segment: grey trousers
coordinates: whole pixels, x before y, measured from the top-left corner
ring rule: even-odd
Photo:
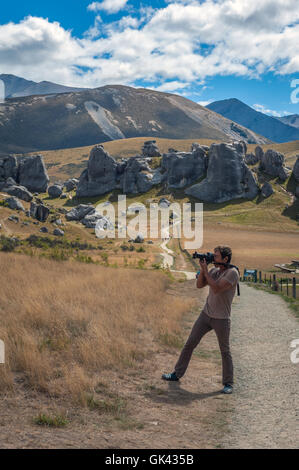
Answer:
[[[230,319],[216,319],[210,317],[202,311],[195,323],[192,329],[188,339],[183,348],[179,358],[175,366],[175,371],[178,378],[181,378],[185,373],[191,358],[193,351],[205,334],[214,328],[215,333],[216,333],[222,357],[222,378],[223,384],[233,384],[233,364],[229,345],[230,323]]]

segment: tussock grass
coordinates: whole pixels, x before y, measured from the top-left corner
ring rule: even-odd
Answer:
[[[179,298],[167,295],[166,291],[171,281],[163,273],[155,271],[116,269],[67,261],[62,263],[47,259],[30,258],[24,255],[11,253],[0,253],[1,272],[0,295],[0,338],[5,342],[6,352],[6,364],[0,367],[0,391],[14,388],[14,373],[20,373],[24,376],[27,386],[32,389],[47,393],[50,397],[66,397],[73,402],[88,406],[88,397],[93,396],[95,385],[99,380],[102,371],[107,368],[117,370],[136,366],[146,355],[147,336],[158,338],[166,334],[179,335],[181,316],[192,306]]]

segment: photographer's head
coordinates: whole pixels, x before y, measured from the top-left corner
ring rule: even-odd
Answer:
[[[230,247],[225,245],[221,245],[214,248],[214,263],[216,267],[220,266],[220,268],[224,269],[226,268],[222,265],[216,263],[230,263],[231,261],[232,255],[232,251]]]

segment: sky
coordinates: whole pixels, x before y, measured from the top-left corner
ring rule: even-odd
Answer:
[[[178,94],[204,105],[217,100],[237,98],[259,111],[276,116],[299,113],[299,15],[298,0],[142,0],[104,0],[94,2],[90,0],[11,0],[0,4],[0,73],[12,74],[37,82],[46,80],[65,85],[94,88],[109,84],[119,84],[153,89]]]

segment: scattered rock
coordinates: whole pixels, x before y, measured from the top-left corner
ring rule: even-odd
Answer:
[[[44,233],[48,233],[49,231],[47,227],[42,227],[40,230],[40,232]]]
[[[66,219],[69,221],[75,220],[79,221],[89,214],[94,213],[96,209],[91,205],[81,204],[76,207],[72,209],[68,212],[66,214]]]
[[[36,204],[35,202],[31,202],[30,209],[30,216],[36,219],[41,222],[45,222],[47,220],[50,213],[50,209],[44,205],[42,204]]]
[[[58,198],[62,195],[63,191],[63,187],[57,184],[56,184],[49,186],[48,191],[49,196],[52,198]]]
[[[53,234],[56,236],[64,236],[65,232],[63,230],[56,228],[55,230],[54,228]]]
[[[270,183],[269,182],[265,182],[262,187],[261,190],[261,194],[265,199],[274,193],[274,191]]]
[[[245,155],[245,163],[248,165],[254,165],[258,163],[259,161],[258,157],[253,153],[252,153]]]
[[[26,212],[22,204],[19,200],[19,199],[13,196],[14,197],[6,198],[5,201],[8,205],[9,208],[13,210],[18,210]]]
[[[64,187],[65,187],[67,192],[69,192],[75,189],[77,186],[79,182],[79,180],[75,178],[71,178],[64,183]]]
[[[27,202],[31,202],[33,198],[33,196],[25,187],[17,185],[12,185],[12,184],[7,187],[5,187],[4,186],[3,191],[12,196],[14,196],[18,198]]]
[[[144,238],[142,234],[138,234],[134,241],[134,243],[142,243],[144,242]]]
[[[8,217],[8,220],[16,223],[19,223],[19,217],[14,215],[12,215]]]
[[[164,208],[168,208],[171,204],[171,203],[168,199],[164,198],[161,198],[159,201],[158,205],[160,206],[158,207]]]
[[[67,194],[63,193],[60,198],[61,199],[67,199],[68,195],[67,197]]]
[[[268,149],[265,154],[264,153],[260,162],[259,169],[260,170],[269,175],[275,177],[279,176],[283,176],[282,170],[284,169],[284,155],[272,149]]]

